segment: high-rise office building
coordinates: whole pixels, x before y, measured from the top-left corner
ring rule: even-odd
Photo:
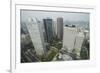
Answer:
[[[44,48],[45,50],[43,43],[43,37],[42,33],[41,28],[37,19],[35,18],[30,18],[28,22],[29,22],[27,25],[28,30],[33,44],[37,55],[43,55],[44,53]]]
[[[63,40],[63,48],[67,50],[68,52],[72,52],[73,48],[74,50],[75,40],[78,33],[76,28],[74,27],[64,27],[64,31]]]
[[[59,17],[58,19],[57,17],[57,35],[58,39],[62,40],[63,38],[63,18]]]
[[[80,56],[80,53],[81,49],[84,39],[84,33],[81,31],[77,31],[79,30],[75,27],[64,27],[64,32],[63,43],[63,47],[65,50],[66,48],[68,52],[72,52],[73,50],[74,48],[75,50],[77,55]]]
[[[39,28],[40,32],[41,39],[44,50],[45,53],[46,51],[46,45],[44,31],[45,33],[43,22],[42,21],[38,21]]]
[[[44,26],[45,32],[46,40],[48,43],[52,42],[53,36],[52,23],[52,19],[46,18],[48,19],[43,19]]]
[[[54,22],[53,20],[52,25],[53,37],[56,37],[56,32],[55,21]]]
[[[89,30],[84,30],[83,33],[84,31],[85,39],[90,40],[89,37],[90,37],[90,33]]]
[[[79,56],[80,56],[81,48],[84,40],[84,36],[83,32],[79,32],[76,37],[75,42],[74,50],[75,49],[76,50],[76,54]]]

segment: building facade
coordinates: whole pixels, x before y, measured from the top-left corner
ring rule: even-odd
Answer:
[[[57,35],[58,39],[62,40],[63,38],[63,18],[59,17],[58,19],[57,17]]]
[[[42,34],[42,30],[41,32],[40,27],[37,19],[35,18],[30,18],[28,22],[29,22],[27,25],[27,26],[29,33],[30,36],[35,49],[37,55],[43,55],[44,53],[44,48],[45,50],[43,43],[43,35],[40,34]]]
[[[77,55],[80,56],[80,54],[82,46],[84,40],[84,36],[83,32],[79,32],[76,37],[75,41],[75,45],[74,48],[76,52]]]
[[[52,24],[52,22],[53,24],[52,19],[50,19],[46,18],[48,19],[43,19],[44,26],[45,32],[45,36],[47,37],[45,37],[47,42],[49,43],[52,42],[53,37],[53,33]]]
[[[63,48],[67,50],[68,52],[72,52],[73,48],[74,50],[75,40],[78,33],[76,28],[70,27],[64,27],[64,31],[63,40]]]
[[[71,52],[75,49],[77,55],[80,56],[80,53],[83,42],[85,37],[84,38],[84,33],[80,31],[81,32],[78,31],[76,27],[64,27],[64,31],[63,44],[63,48],[67,50],[69,52]]]

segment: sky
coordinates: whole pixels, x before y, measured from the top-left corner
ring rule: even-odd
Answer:
[[[57,12],[51,11],[53,12],[49,11],[41,11],[27,10],[21,10],[21,22],[28,22],[28,18],[35,17],[39,20],[42,21],[42,19],[47,18],[52,18],[55,22],[58,17],[62,17],[64,21],[77,21],[75,22],[79,21],[82,21],[89,22],[89,13],[80,13],[76,12],[78,13],[74,12]]]

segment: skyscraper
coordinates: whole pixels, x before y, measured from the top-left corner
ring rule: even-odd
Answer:
[[[57,17],[57,35],[58,39],[62,40],[63,36],[63,18],[59,17],[58,19]]]
[[[83,32],[79,32],[76,37],[75,42],[75,43],[74,49],[76,50],[76,54],[79,56],[80,56],[81,48],[83,43],[84,37],[84,36]]]
[[[84,38],[84,33],[81,31],[77,31],[79,30],[75,27],[64,27],[64,31],[63,44],[63,48],[67,49],[68,52],[72,52],[74,48],[75,50],[77,55],[80,56],[80,53],[83,42]]]
[[[38,20],[35,18],[30,18],[28,22],[29,22],[27,25],[28,30],[33,44],[37,55],[43,55],[44,53],[44,48],[43,41],[43,37],[41,36],[44,36],[40,34],[42,34],[42,30],[41,32],[40,27]]]
[[[63,40],[63,48],[67,50],[68,52],[72,52],[73,48],[74,50],[75,40],[78,33],[76,28],[74,27],[64,27],[64,31]]]
[[[49,44],[52,40],[53,38],[53,36],[52,23],[52,19],[46,18],[48,19],[43,19],[45,32],[46,36],[46,40]]]
[[[53,21],[52,26],[53,33],[53,37],[56,37],[56,28],[55,21]]]

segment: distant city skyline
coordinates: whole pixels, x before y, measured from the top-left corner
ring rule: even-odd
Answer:
[[[31,17],[35,17],[39,20],[41,21],[45,18],[50,18],[55,20],[53,21],[56,21],[58,17],[62,17],[64,22],[68,21],[72,21],[76,22],[81,21],[85,22],[89,22],[89,13],[85,13],[73,12],[61,12],[47,11],[38,11],[34,10],[36,11],[32,10],[34,11],[30,10],[21,10],[21,22],[26,22],[27,24],[27,19]]]

